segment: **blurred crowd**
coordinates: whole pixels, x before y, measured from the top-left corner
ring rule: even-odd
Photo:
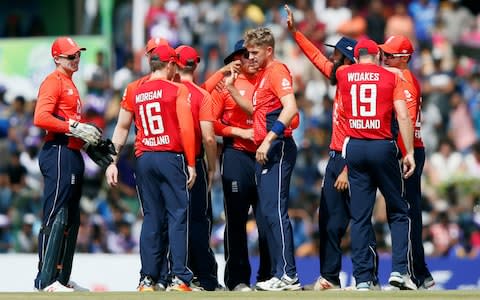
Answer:
[[[423,199],[424,247],[427,256],[479,257],[480,248],[480,54],[480,16],[463,6],[461,0],[365,1],[327,0],[289,0],[301,31],[329,56],[324,43],[334,44],[342,34],[358,39],[367,36],[381,44],[389,35],[404,34],[416,44],[411,66],[421,82],[423,96],[422,119],[422,133],[427,155],[423,176]],[[290,38],[286,28],[283,1],[264,1],[261,6],[247,0],[229,2],[222,0],[152,0],[145,16],[145,38],[164,37],[173,45],[186,44],[194,46],[202,55],[198,77],[200,83],[221,65],[223,59],[246,29],[258,26],[271,27],[276,39],[276,56],[288,65],[294,78],[297,99],[301,114],[301,125],[295,132],[299,153],[292,182],[290,215],[294,231],[296,256],[318,255],[318,206],[323,175],[328,159],[328,144],[330,140],[334,89],[312,65]],[[38,165],[38,153],[42,143],[42,132],[31,124],[36,100],[18,96],[10,102],[5,101],[6,88],[0,84],[0,252],[36,252],[36,234],[40,228],[42,178]],[[99,253],[137,253],[142,216],[135,189],[133,145],[129,144],[123,151],[119,164],[121,186],[112,190],[105,188],[103,171],[86,157],[86,176],[81,204],[81,221],[77,247],[80,252]],[[85,119],[104,129],[104,136],[110,137],[116,122],[120,99],[126,84],[145,72],[137,55],[125,40],[131,39],[131,2],[127,1],[117,7],[114,14],[114,63],[110,64],[100,50],[96,55],[96,63],[86,67],[81,78],[73,79],[85,82]],[[212,193],[214,220],[211,243],[217,253],[223,253],[224,214],[220,174],[216,175]],[[374,223],[379,251],[389,251],[391,242],[383,198],[379,192],[374,215]],[[257,248],[256,226],[253,218],[248,224],[249,244],[253,254]],[[348,233],[343,242],[345,253],[349,252]]]

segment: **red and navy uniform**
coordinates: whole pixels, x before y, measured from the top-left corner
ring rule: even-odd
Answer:
[[[150,276],[155,282],[163,280],[162,262],[166,258],[167,246],[171,251],[171,274],[180,278],[184,282],[190,282],[194,276],[187,266],[189,193],[187,187],[187,181],[188,177],[185,162],[194,167],[195,159],[193,120],[188,101],[188,90],[184,85],[161,79],[149,79],[135,89],[133,97],[127,97],[121,107],[128,108],[133,108],[136,131],[135,147],[136,163],[136,182],[144,216],[140,238],[141,276]],[[168,234],[165,234],[165,228],[168,228]]]
[[[409,178],[405,180],[405,188],[406,198],[410,205],[409,214],[411,221],[411,230],[410,234],[412,243],[412,279],[418,286],[422,285],[425,279],[431,276],[426,264],[423,243],[422,233],[423,229],[421,201],[421,178],[425,161],[425,150],[421,134],[421,105],[422,101],[420,85],[414,74],[410,70],[406,69],[401,71],[406,81],[407,82],[403,82],[404,86],[404,95],[414,131],[414,157],[416,166],[413,174]],[[398,141],[402,153],[406,152],[400,135]]]
[[[248,252],[246,227],[250,205],[255,213],[259,234],[260,267],[257,274],[256,282],[265,281],[271,277],[271,267],[263,220],[259,215],[257,190],[255,180],[255,154],[257,147],[253,141],[232,136],[232,127],[247,129],[252,128],[253,120],[251,116],[247,115],[235,101],[227,90],[220,92],[214,90],[212,95],[214,114],[217,120],[214,125],[216,135],[223,136],[223,148],[221,158],[221,171],[223,188],[226,223],[224,240],[225,258],[224,283],[231,290],[241,283],[250,285],[251,271]],[[248,78],[240,73],[234,84],[241,95],[247,99],[252,100],[256,78]]]
[[[408,216],[408,204],[404,197],[402,174],[398,158],[398,148],[393,134],[394,101],[403,101],[403,85],[396,75],[375,64],[356,64],[350,66],[342,67],[337,71],[338,87],[347,121],[346,126],[346,134],[349,138],[346,143],[344,155],[347,161],[351,200],[350,204],[351,224],[353,274],[357,283],[368,282],[376,282],[375,265],[376,261],[369,246],[369,239],[373,231],[371,219],[376,197],[377,187],[385,198],[388,219],[392,235],[392,272],[407,274],[408,267],[409,237],[410,222]]]
[[[40,87],[34,115],[34,125],[47,131],[44,144],[39,154],[39,163],[44,179],[42,226],[39,235],[39,243],[38,252],[40,261],[39,266],[39,271],[35,280],[35,288],[42,289],[54,282],[57,278],[49,278],[53,275],[48,272],[42,272],[42,265],[47,264],[56,264],[51,267],[59,272],[58,279],[62,284],[67,284],[70,276],[74,250],[70,252],[71,257],[63,257],[63,265],[55,266],[60,263],[54,258],[45,256],[53,223],[61,209],[68,211],[65,222],[65,235],[71,238],[64,238],[75,245],[79,224],[79,203],[82,192],[82,185],[84,173],[84,162],[80,150],[84,144],[83,140],[66,135],[69,131],[69,119],[81,121],[82,103],[77,89],[71,77],[57,70],[46,77]]]
[[[272,142],[268,154],[268,161],[263,165],[256,162],[256,179],[259,198],[260,215],[264,218],[267,225],[267,240],[272,262],[273,276],[280,278],[285,275],[295,279],[297,274],[294,256],[294,249],[291,224],[288,215],[289,190],[291,176],[295,165],[297,153],[296,145],[292,137],[292,130],[289,126],[277,139]],[[254,109],[253,116],[254,139],[256,144],[260,145],[278,117],[283,107],[280,98],[293,93],[292,78],[289,69],[283,64],[274,60],[267,65],[258,78],[255,86],[253,100]]]
[[[319,219],[320,249],[319,253],[320,257],[320,272],[321,276],[333,284],[340,285],[340,276],[342,257],[341,240],[345,233],[350,220],[349,207],[348,209],[349,197],[348,191],[340,192],[334,186],[338,177],[346,166],[346,162],[341,153],[345,136],[345,118],[338,90],[336,90],[333,106],[332,117],[332,129],[329,155],[330,157],[327,165],[323,182],[319,207]],[[327,59],[319,49],[300,32],[296,31],[293,35],[296,42],[300,48],[307,57],[326,78],[329,78],[333,69],[333,62]]]
[[[191,81],[181,81],[188,88],[190,95],[191,109],[193,118],[195,135],[196,170],[197,176],[194,184],[190,192],[190,211],[189,234],[189,267],[197,278],[203,288],[209,291],[215,290],[218,285],[217,272],[218,267],[215,258],[214,254],[210,247],[210,239],[212,223],[212,214],[211,197],[208,191],[208,173],[204,157],[202,142],[202,134],[200,124],[201,121],[214,121],[211,96],[203,89]]]

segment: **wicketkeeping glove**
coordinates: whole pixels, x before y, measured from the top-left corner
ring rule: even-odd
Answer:
[[[100,139],[97,145],[89,145],[86,150],[87,155],[98,165],[102,168],[105,168],[113,162],[112,155],[117,155],[114,145],[110,139]]]
[[[70,119],[69,121],[69,125],[70,133],[68,134],[81,139],[85,142],[90,145],[97,145],[100,139],[102,134],[100,130],[95,126],[90,124],[83,123]]]

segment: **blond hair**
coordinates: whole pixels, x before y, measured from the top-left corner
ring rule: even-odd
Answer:
[[[269,28],[261,27],[260,28],[252,29],[245,32],[244,37],[245,43],[244,41],[245,46],[269,46],[273,48],[275,47],[275,42],[274,37],[272,32]]]

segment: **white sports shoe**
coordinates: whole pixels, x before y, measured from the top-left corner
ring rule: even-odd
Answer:
[[[301,286],[298,277],[291,278],[287,275],[283,275],[281,279],[277,278],[278,277],[273,277],[267,281],[259,282],[256,285],[256,289],[262,291],[284,291],[288,290],[292,291],[297,290],[301,290]]]
[[[417,290],[417,287],[408,274],[403,274],[403,275],[398,272],[392,272],[389,279],[389,284],[393,286],[397,287],[401,290]]]
[[[74,292],[74,289],[63,285],[58,281],[55,281],[55,282],[44,288],[42,291],[47,292]]]
[[[75,291],[78,292],[88,292],[91,291],[87,288],[83,287],[79,285],[75,282],[70,280],[66,286],[66,287],[71,288]]]

